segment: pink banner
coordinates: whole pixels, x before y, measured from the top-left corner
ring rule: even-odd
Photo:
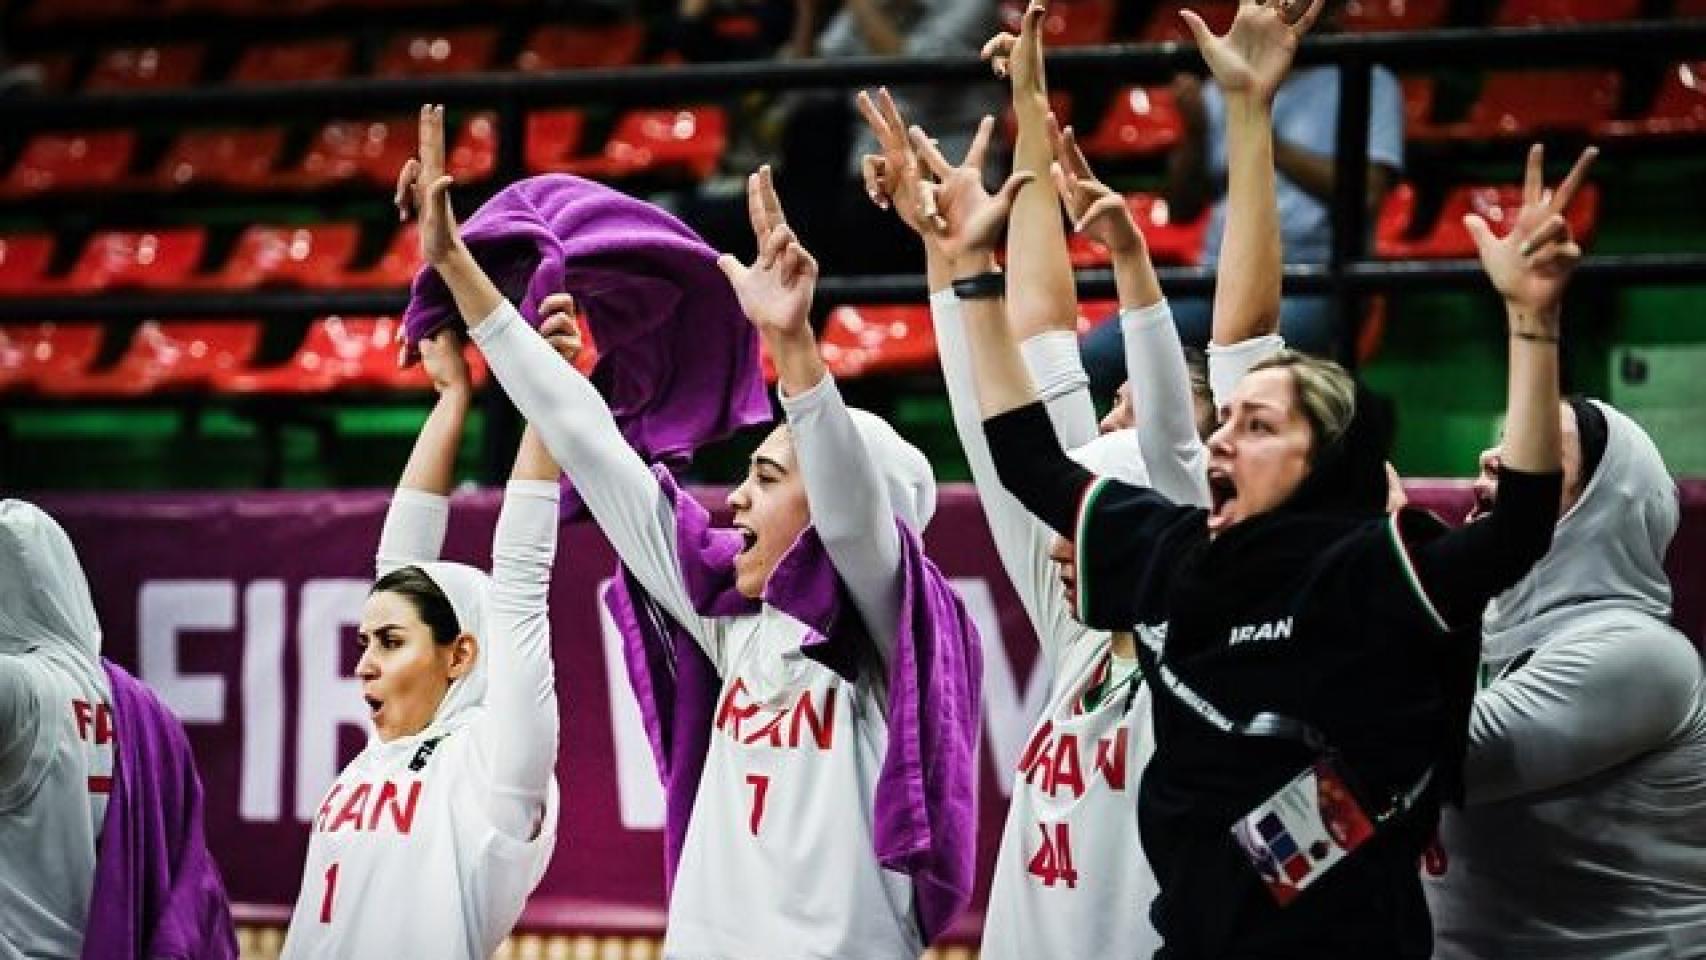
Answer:
[[[64,496],[39,500],[69,530],[90,577],[109,655],[136,671],[185,721],[208,793],[208,835],[233,897],[249,919],[283,921],[296,897],[310,818],[335,774],[365,741],[365,709],[351,675],[355,663],[354,626],[372,574],[372,555],[389,495],[380,492]],[[563,791],[560,846],[522,922],[531,929],[657,933],[663,928],[661,790],[598,591],[614,567],[610,549],[593,526],[578,524],[564,529],[551,597],[558,689],[564,715],[557,776]],[[945,488],[927,539],[930,553],[960,588],[986,640],[986,678],[979,837],[979,888],[974,908],[955,930],[956,940],[976,940],[1014,767],[1045,691],[1033,635],[1000,569],[971,489]],[[1684,521],[1670,558],[1679,624],[1698,644],[1706,624],[1706,481],[1683,484]],[[499,494],[485,490],[456,498],[445,558],[487,566]],[[1462,517],[1469,498],[1460,483],[1413,486],[1416,499],[1450,518]]]

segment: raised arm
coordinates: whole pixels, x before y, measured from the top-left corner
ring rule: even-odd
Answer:
[[[985,441],[960,304],[951,287],[952,265],[931,231],[923,230],[918,214],[919,163],[907,139],[905,122],[885,90],[874,98],[862,92],[857,101],[883,152],[865,159],[868,192],[881,207],[893,207],[900,219],[923,237],[930,281],[930,311],[951,414],[999,558],[1045,651],[1055,648],[1062,639],[1079,633],[1055,581],[1055,566],[1047,555],[1052,534],[1001,486]],[[1093,439],[1097,427],[1088,398],[1088,381],[1078,357],[1075,332],[1066,331],[1063,350],[1055,350],[1056,335],[1043,334],[1026,343],[1026,365],[1041,388],[1062,443],[1073,447]],[[983,122],[966,156],[944,189],[982,191],[982,151],[992,124]],[[993,259],[981,265],[984,270],[993,269]]]
[[[1299,43],[1320,13],[1326,0],[1313,0],[1308,5],[1267,2],[1241,5],[1227,34],[1216,38],[1197,14],[1188,10],[1182,13],[1224,97],[1226,106],[1227,180],[1226,218],[1214,298],[1214,341],[1230,343],[1277,331],[1280,317],[1283,256],[1275,195],[1275,167],[1271,112],[1273,99],[1287,72]]]
[[[455,465],[472,396],[472,386],[460,336],[453,330],[442,330],[421,342],[420,358],[438,398],[420,430],[386,514],[376,558],[377,576],[382,576],[402,566],[439,559],[448,523],[448,497],[453,487]]]
[[[402,216],[418,213],[423,257],[444,279],[475,342],[483,352],[496,379],[569,476],[605,535],[654,600],[694,636],[720,666],[711,625],[698,616],[683,584],[678,562],[673,508],[649,468],[624,440],[607,405],[592,385],[561,356],[545,338],[572,321],[573,298],[564,293],[545,298],[540,307],[547,321],[536,334],[491,282],[458,236],[447,193],[452,180],[444,173],[443,107],[425,106],[421,110],[419,156],[410,160],[400,176],[397,197]]]
[[[887,488],[820,355],[808,318],[818,270],[816,260],[802,247],[788,225],[775,192],[770,168],[766,165],[748,178],[748,210],[759,253],[750,268],[727,254],[719,260],[751,322],[759,332],[778,370],[781,399],[805,486],[811,522],[884,659],[892,646],[901,598],[900,541]]]
[[[488,660],[489,749],[493,822],[500,831],[516,839],[531,840],[539,829],[558,749],[559,723],[547,603],[551,569],[556,555],[559,521],[560,471],[533,426],[524,431],[493,540],[490,636],[485,639],[483,654]]]
[[[1497,238],[1481,216],[1469,214],[1464,221],[1476,243],[1484,270],[1505,302],[1509,350],[1508,398],[1498,494],[1488,516],[1420,547],[1415,558],[1418,579],[1441,619],[1453,625],[1473,620],[1487,600],[1515,584],[1548,550],[1558,513],[1562,487],[1558,350],[1563,292],[1581,254],[1562,215],[1584,181],[1597,151],[1589,146],[1556,192],[1548,195],[1543,183],[1543,149],[1535,144],[1528,156],[1522,205],[1508,234]]]

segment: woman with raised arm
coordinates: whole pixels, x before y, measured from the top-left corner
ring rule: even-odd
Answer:
[[[1542,200],[1538,168],[1512,236],[1483,247],[1483,259],[1494,278],[1520,275],[1522,296],[1511,301],[1509,443],[1500,501],[1484,524],[1447,534],[1421,514],[1384,514],[1386,429],[1350,378],[1335,365],[1286,353],[1259,366],[1237,386],[1228,420],[1210,441],[1210,508],[1177,506],[1152,491],[1095,478],[1064,456],[1026,378],[997,302],[969,301],[965,305],[988,440],[1004,484],[1038,517],[1077,545],[1078,613],[1087,624],[1106,629],[1137,628],[1139,658],[1155,687],[1156,753],[1142,781],[1138,809],[1143,839],[1161,889],[1152,911],[1166,957],[1429,956],[1432,936],[1416,867],[1437,811],[1434,766],[1451,748],[1439,738],[1449,628],[1474,622],[1488,599],[1520,578],[1546,548],[1558,498],[1557,339],[1559,296],[1580,251],[1565,237],[1561,215],[1585,171],[1586,157],[1549,203]],[[1303,9],[1245,3],[1226,37],[1214,37],[1193,13],[1186,18],[1237,110],[1264,111],[1298,41],[1322,4]],[[975,211],[941,241],[967,274],[999,225],[999,217]]]
[[[669,917],[665,956],[697,959],[771,957],[912,958],[946,929],[971,896],[981,653],[964,607],[923,551],[920,537],[935,508],[934,480],[925,457],[879,418],[844,406],[806,324],[817,268],[785,222],[766,167],[749,179],[749,210],[760,253],[750,269],[725,256],[720,263],[777,365],[786,423],[754,451],[746,480],[729,495],[733,528],[712,529],[707,511],[625,445],[601,396],[533,334],[463,247],[444,194],[442,113],[423,110],[421,156],[413,164],[425,259],[442,276],[499,382],[558,457],[624,565],[611,605],[626,638],[630,672],[666,786]],[[568,302],[558,294],[545,302],[546,315]]]
[[[546,599],[558,532],[559,470],[531,427],[524,432],[494,536],[491,573],[438,559],[446,531],[456,455],[472,393],[458,333],[447,329],[420,343],[420,356],[439,396],[419,434],[387,514],[376,557],[378,578],[363,609],[356,639],[364,650],[355,670],[372,717],[373,735],[367,747],[337,776],[313,820],[303,882],[284,945],[285,958],[403,957],[480,959],[491,956],[512,929],[555,848],[559,799],[554,776],[559,726]],[[553,343],[572,354],[579,349],[577,331],[559,330]]]

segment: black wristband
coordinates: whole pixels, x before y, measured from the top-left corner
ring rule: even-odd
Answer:
[[[1005,278],[1001,272],[993,270],[956,280],[952,284],[952,289],[958,299],[964,300],[997,299],[1004,295]]]

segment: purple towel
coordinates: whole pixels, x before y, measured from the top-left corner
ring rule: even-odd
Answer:
[[[977,741],[981,714],[981,645],[963,602],[924,552],[918,536],[901,523],[903,599],[889,674],[889,744],[876,789],[874,851],[883,867],[910,875],[926,943],[943,933],[971,899],[976,852]],[[720,679],[691,636],[649,599],[625,567],[605,599],[623,636],[628,671],[666,790],[666,882],[671,888],[708,747]],[[831,561],[815,531],[808,529],[779,563],[767,584],[764,600],[810,627],[801,650],[846,677],[864,640],[857,616],[841,618],[844,602]],[[738,532],[710,527],[710,515],[661,468],[653,469],[675,506],[679,563],[688,593],[703,616],[755,614],[760,604],[734,592],[732,561],[742,542]]]
[[[203,793],[185,733],[179,721],[146,687],[113,662],[103,660],[111,686],[116,737],[115,774],[99,847],[90,914],[81,956],[87,960],[237,960],[238,947],[226,893],[203,833]]]
[[[689,228],[663,210],[591,181],[568,175],[544,175],[521,180],[498,192],[460,228],[470,252],[531,325],[539,326],[538,306],[550,293],[571,292],[600,356],[590,378],[604,396],[625,438],[647,461],[678,461],[692,455],[697,447],[772,417],[761,372],[757,338],[716,262],[717,254]],[[412,344],[459,318],[449,291],[434,269],[425,266],[416,276],[404,318],[405,337]]]

